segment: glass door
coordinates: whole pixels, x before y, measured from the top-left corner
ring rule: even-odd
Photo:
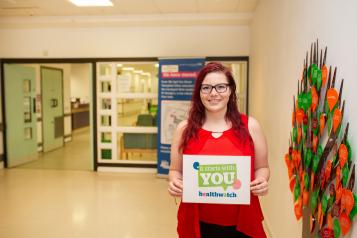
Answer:
[[[157,126],[156,121],[157,115],[158,79],[158,66],[156,62],[119,62],[103,63],[97,63],[97,93],[98,97],[97,110],[98,146],[98,162],[146,164],[157,164]]]

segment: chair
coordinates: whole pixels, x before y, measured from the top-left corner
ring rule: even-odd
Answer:
[[[140,156],[142,156],[142,153],[156,153],[157,147],[157,134],[149,133],[132,133],[124,132],[120,144],[121,154],[121,158],[128,159],[128,153],[140,153]],[[150,114],[140,114],[138,116],[136,126],[155,126],[156,122],[155,117]]]

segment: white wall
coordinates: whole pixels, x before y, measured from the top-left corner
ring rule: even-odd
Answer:
[[[271,168],[270,193],[267,197],[261,199],[266,220],[274,238],[301,237],[301,222],[297,222],[294,214],[292,196],[289,188],[287,171],[283,157],[288,148],[288,140],[291,127],[291,116],[293,108],[293,97],[297,91],[297,80],[301,77],[303,61],[306,51],[310,48],[310,44],[318,38],[320,46],[328,46],[327,65],[338,66],[337,88],[339,88],[341,78],[345,78],[343,97],[346,101],[344,122],[350,121],[349,137],[355,155],[357,150],[357,112],[355,104],[357,97],[355,91],[357,87],[356,73],[357,65],[357,28],[355,24],[357,20],[357,2],[352,0],[339,1],[335,0],[318,0],[314,1],[302,0],[298,1],[270,0],[268,1],[261,1],[256,10],[252,25],[251,58],[250,113],[259,120],[267,135],[269,147],[269,160]],[[353,232],[348,237],[357,237],[357,224],[355,219]],[[356,163],[356,155],[353,159]]]
[[[249,54],[250,34],[250,27],[242,25],[236,27],[230,23],[226,25],[206,25],[203,20],[202,26],[198,25],[194,26],[158,26],[142,27],[138,26],[108,27],[101,27],[88,25],[87,27],[63,26],[56,24],[51,24],[52,18],[48,17],[49,24],[46,23],[46,17],[42,17],[41,23],[38,27],[12,28],[0,28],[0,58],[57,58],[128,57],[188,57],[192,56],[196,57],[213,56],[245,56]],[[65,134],[70,133],[70,124],[66,117],[65,130]],[[70,113],[70,104],[65,104],[65,113]],[[60,22],[67,22],[67,17],[54,20]],[[93,17],[89,20],[95,22],[97,18]],[[68,98],[65,94],[65,103]],[[27,20],[31,22],[31,17]]]
[[[79,98],[81,99],[81,103],[85,103],[83,102],[89,103],[90,99],[90,84],[90,69],[91,65],[87,64],[71,64],[70,86],[70,97],[73,98]]]
[[[175,26],[171,27],[114,27],[60,28],[43,28],[21,29],[0,29],[0,56],[4,58],[12,57],[16,57],[20,58],[39,57],[71,58],[76,57],[146,57],[199,56],[244,56],[249,54],[250,30],[248,26]]]

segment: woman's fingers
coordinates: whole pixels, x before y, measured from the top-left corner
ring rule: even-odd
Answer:
[[[173,188],[169,188],[168,190],[170,195],[178,197],[182,196],[182,192],[177,191],[172,189]]]
[[[173,196],[182,196],[182,191],[183,187],[182,182],[181,180],[173,180],[175,181],[170,181],[169,183],[169,187],[168,189],[169,193]]]
[[[178,179],[179,180],[174,180],[173,182],[174,186],[182,190],[183,186],[182,180]]]
[[[269,187],[268,186],[268,183],[266,182],[262,182],[262,183],[252,186],[251,187],[252,192],[254,190],[259,190],[265,188]]]
[[[268,185],[267,181],[263,178],[258,178],[251,182],[251,190],[254,195],[266,195],[268,192]]]
[[[252,191],[253,194],[259,196],[266,195],[268,192],[268,188],[267,187],[262,189]]]
[[[171,191],[178,192],[176,193],[182,192],[182,187],[178,186],[173,182],[170,182],[169,188]]]

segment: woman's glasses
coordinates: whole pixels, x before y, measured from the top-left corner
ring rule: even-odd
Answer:
[[[210,92],[214,89],[213,88],[219,93],[223,93],[226,92],[228,87],[229,87],[229,84],[225,83],[221,83],[221,84],[214,85],[204,84],[201,85],[201,91],[203,94],[207,94],[212,93]]]

